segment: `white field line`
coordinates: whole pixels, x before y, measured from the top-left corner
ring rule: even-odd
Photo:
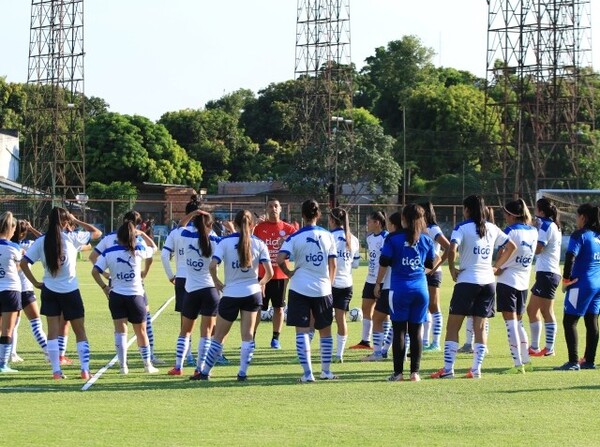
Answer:
[[[97,371],[84,385],[80,391],[85,391],[89,389],[104,373],[118,361],[118,357],[115,355],[108,363]],[[154,321],[162,312],[175,298],[175,296],[172,296],[164,302],[157,310],[152,316],[151,321]],[[134,334],[129,340],[127,344],[128,348],[133,344],[137,337]]]

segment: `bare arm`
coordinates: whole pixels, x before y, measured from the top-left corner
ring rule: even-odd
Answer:
[[[295,268],[294,270],[290,270],[286,261],[287,259],[287,254],[285,253],[280,253],[277,255],[276,262],[277,264],[280,268],[283,273],[289,278],[290,278],[294,275],[295,271]]]
[[[103,291],[107,297],[108,298],[110,291],[110,287],[106,284],[104,282],[102,278],[102,276],[99,270],[94,267],[93,267],[91,272],[93,277],[95,281],[98,285]]]
[[[85,230],[89,232],[90,232],[90,236],[92,240],[98,239],[102,236],[102,232],[99,229],[92,225],[88,223],[76,219],[72,214],[71,217],[73,221],[76,225],[80,226]]]
[[[209,271],[214,283],[217,290],[222,291],[224,287],[224,286],[223,282],[221,282],[217,275],[217,268],[218,264],[216,260],[214,259],[210,261],[209,267]]]
[[[35,238],[39,238],[42,234],[41,232],[36,229],[31,225],[29,221],[25,221],[26,223],[26,227],[30,234],[31,233]]]
[[[274,272],[273,273],[273,268],[271,263],[270,260],[268,260],[262,263],[265,271],[263,278],[259,281],[259,284],[263,287],[267,284],[272,277]]]
[[[190,221],[195,217],[199,215],[209,215],[209,213],[205,211],[199,209],[191,212],[184,216],[179,222],[179,227],[183,227],[187,226]]]
[[[374,289],[374,296],[378,298],[379,298],[380,294],[381,294],[381,285],[385,276],[387,272],[388,268],[387,266],[381,266],[380,264],[378,271]]]
[[[43,283],[38,281],[37,280],[33,274],[30,268],[29,261],[28,263],[27,259],[22,259],[19,264],[22,271],[26,277],[36,288],[40,289],[43,287]]]
[[[502,269],[502,265],[508,260],[517,247],[513,241],[509,240],[504,246],[500,252],[498,257],[493,267],[496,274],[501,273]]]
[[[450,243],[450,245],[447,258],[448,262],[449,270],[455,283],[461,270],[456,269],[455,263],[457,256],[457,243]]]
[[[438,256],[434,262],[434,266],[429,273],[435,272],[448,258],[450,246],[450,242],[448,240],[443,234],[439,234],[438,238],[436,240],[440,245],[442,247],[443,251],[441,258]]]
[[[333,257],[329,257],[328,259],[329,275],[331,284],[333,284],[335,278],[337,267],[337,258]]]

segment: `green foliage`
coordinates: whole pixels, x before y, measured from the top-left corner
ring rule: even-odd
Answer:
[[[137,197],[137,189],[130,181],[114,181],[108,184],[104,184],[99,182],[92,182],[88,184],[86,191],[90,198],[88,205],[91,209],[96,209],[102,212],[103,220],[106,228],[110,228],[111,213],[113,217],[113,226],[117,225],[121,220],[123,215],[131,208]],[[111,200],[109,201],[98,201],[97,199]]]

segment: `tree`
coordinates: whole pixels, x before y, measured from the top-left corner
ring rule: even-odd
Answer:
[[[93,209],[96,209],[102,212],[104,223],[108,229],[111,227],[110,222],[111,216],[113,227],[121,222],[123,216],[131,207],[137,198],[137,190],[131,182],[127,181],[123,182],[119,181],[114,181],[109,184],[105,184],[98,182],[92,182],[88,184],[86,191],[90,199],[88,206]],[[99,201],[94,199],[103,199],[111,201]]]

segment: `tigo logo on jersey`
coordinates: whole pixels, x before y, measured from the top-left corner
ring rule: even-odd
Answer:
[[[231,262],[231,268],[234,269],[240,269],[243,273],[250,271],[250,268],[242,268],[238,260]]]
[[[204,263],[202,259],[195,260],[188,258],[186,258],[186,262],[187,266],[191,267],[193,270],[198,271],[202,270]]]
[[[402,260],[402,265],[405,266],[409,266],[412,270],[416,270],[420,268],[421,264],[421,261],[419,257],[411,258],[407,257],[403,257]]]
[[[531,263],[533,259],[533,256],[531,255],[527,256],[518,256],[515,258],[515,262],[522,265],[523,267],[527,268]]]
[[[324,257],[322,252],[318,252],[317,254],[313,254],[311,253],[307,255],[306,256],[306,262],[310,262],[311,263],[316,267],[322,264]]]
[[[491,250],[489,246],[481,247],[477,246],[473,248],[473,254],[478,255],[479,255],[484,259],[488,259],[491,253]]]

